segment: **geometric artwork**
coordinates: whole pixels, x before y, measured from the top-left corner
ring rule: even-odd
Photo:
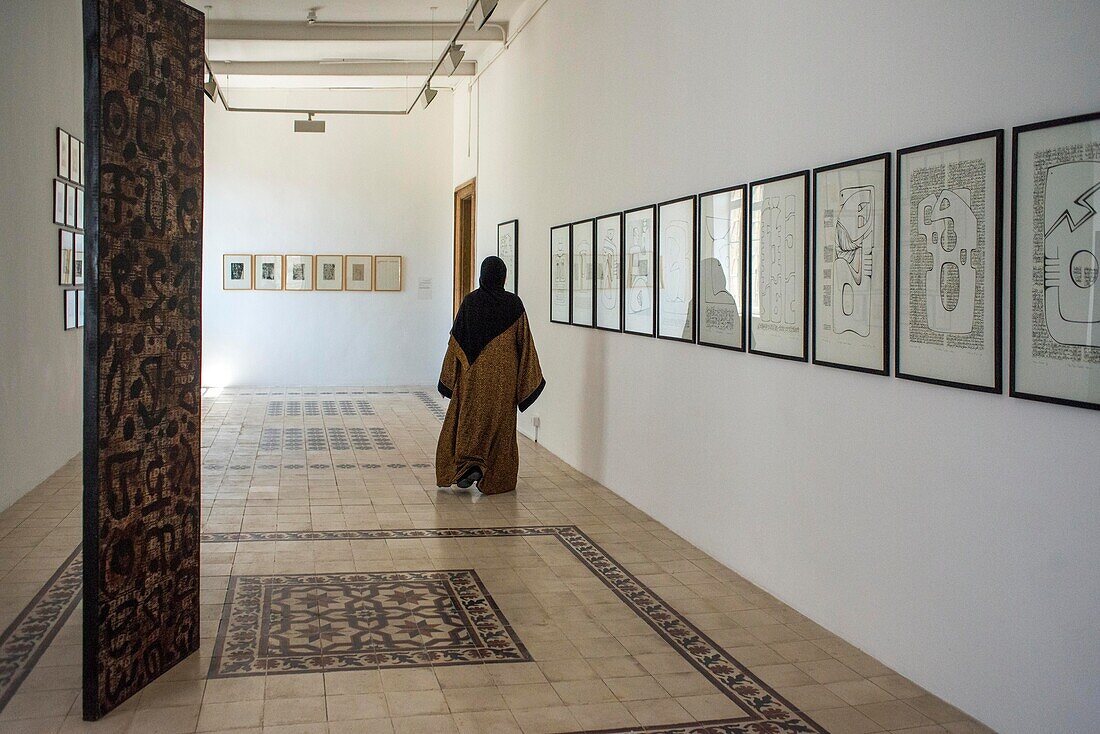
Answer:
[[[203,14],[177,0],[84,0],[86,129],[92,133],[86,153],[92,205],[88,213],[88,279],[85,345],[84,446],[83,716],[96,721],[199,648],[200,388],[203,179]]]
[[[403,282],[402,263],[402,256],[396,255],[375,255],[374,260],[374,291],[401,291]]]
[[[73,256],[74,246],[74,233],[66,230],[59,230],[59,285],[65,286],[69,286],[73,285],[73,268],[74,260]]]
[[[340,255],[317,255],[315,258],[316,290],[342,290],[344,286],[344,258]]]
[[[809,222],[807,217],[809,186],[809,171],[802,171],[755,182],[750,185],[751,215],[749,223],[750,258],[749,277],[749,298],[751,317],[749,325],[749,352],[802,361],[807,361],[808,273]]]
[[[886,284],[890,262],[887,240],[890,223],[890,154],[886,153],[814,169],[814,312],[813,363],[884,375],[888,374],[888,291]]]
[[[1012,266],[1012,352],[1010,394],[1016,397],[1100,409],[1100,215],[1100,112],[1017,127],[1013,131]]]
[[[283,290],[283,255],[255,255],[253,259],[254,275],[254,290]]]
[[[346,289],[350,291],[371,291],[373,287],[373,256],[369,255],[345,255]]]
[[[656,250],[656,270],[658,274],[657,293],[657,338],[693,342],[695,338],[694,310],[695,266],[695,196],[690,196],[659,204],[657,212],[657,224],[658,238]]]
[[[593,326],[594,295],[594,268],[595,264],[593,248],[594,230],[594,220],[590,219],[571,224],[571,251],[572,273],[570,286],[571,320],[572,325],[589,327]]]
[[[623,306],[624,332],[652,337],[655,333],[654,298],[656,283],[655,276],[655,232],[656,206],[650,205],[624,212],[624,289]]]
[[[310,255],[285,255],[284,286],[286,291],[312,291],[314,286],[314,258]]]
[[[1001,210],[1003,130],[911,147],[898,152],[897,291],[897,334],[896,373],[899,377],[990,392],[1001,392],[1000,291]]]
[[[497,229],[497,256],[504,260],[507,268],[504,290],[513,293],[517,293],[518,259],[518,220],[514,219],[498,224]]]
[[[596,268],[596,301],[595,324],[598,329],[614,331],[621,331],[622,297],[622,238],[623,218],[622,214],[613,214],[596,219],[596,244],[595,248]]]
[[[231,576],[224,614],[208,677],[215,678],[296,673],[532,661],[530,656],[472,569],[265,576]]]
[[[223,290],[251,290],[253,283],[253,259],[250,255],[242,254],[225,254],[223,258]]]
[[[745,212],[746,185],[700,194],[698,235],[700,260],[697,287],[698,308],[695,315],[698,320],[698,344],[744,351],[743,322],[745,295],[744,265],[746,261]]]
[[[571,227],[567,225],[561,225],[550,229],[550,288],[551,292],[550,319],[552,323],[570,324],[570,268],[569,264]]]

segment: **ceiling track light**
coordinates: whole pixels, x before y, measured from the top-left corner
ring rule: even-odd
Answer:
[[[438,94],[438,90],[432,89],[430,86],[425,88],[423,96],[423,107],[426,109],[432,102]]]
[[[449,76],[455,74],[465,55],[465,52],[460,44],[452,43],[449,47],[443,59],[442,67]]]
[[[213,102],[217,101],[218,86],[216,80],[212,74],[210,78],[204,82],[203,87],[205,95]]]
[[[294,120],[294,133],[324,133],[326,125],[325,120],[313,120],[314,113],[308,113],[308,120]]]
[[[477,9],[479,13],[478,19],[475,27],[480,30],[484,27],[497,7],[498,0],[477,0]]]

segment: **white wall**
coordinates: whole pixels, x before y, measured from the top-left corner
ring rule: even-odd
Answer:
[[[4,509],[79,452],[82,439],[82,330],[63,331],[63,290],[58,284],[58,227],[52,223],[53,179],[56,174],[56,127],[83,138],[83,36],[80,0],[38,0],[5,4],[0,31],[0,262],[0,421],[0,510]]]
[[[1100,720],[1100,472],[1100,414],[695,346],[548,324],[548,228],[555,224],[918,143],[1100,108],[1100,78],[1089,69],[1100,56],[1100,5],[1094,2],[758,2],[551,0],[478,82],[479,251],[495,251],[493,223],[518,216],[521,234],[520,290],[531,316],[549,388],[520,426],[541,415],[541,441],[551,450],[799,610],[1000,731],[1093,731]]]
[[[331,116],[325,134],[294,134],[291,115],[229,113],[207,102],[206,129],[203,313],[203,385],[338,385],[435,384],[451,318],[452,218],[452,116],[450,94],[442,91],[430,107],[406,117]],[[399,293],[308,292],[228,292],[222,290],[222,255],[226,253],[343,254],[399,254],[404,256],[404,290]],[[432,279],[431,299],[422,299],[417,285],[422,278]],[[233,104],[249,104],[244,91],[233,94]]]

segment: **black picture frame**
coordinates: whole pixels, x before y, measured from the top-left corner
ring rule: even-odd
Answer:
[[[570,263],[570,324],[582,328],[594,328],[595,316],[595,218],[590,218],[578,220],[570,223],[569,257]],[[591,323],[578,323],[575,319],[575,311],[576,295],[573,285],[573,275],[575,263],[575,256],[574,249],[575,245],[574,228],[586,226],[591,226],[591,232],[589,266],[593,274],[592,287],[589,294]]]
[[[623,270],[624,250],[624,234],[625,218],[622,211],[601,216],[595,218],[595,231],[598,237],[600,222],[610,219],[618,219],[619,240],[617,265],[619,274],[619,284],[617,297],[618,307],[618,328],[613,328],[599,325],[598,310],[594,309],[593,320],[594,325],[597,330],[619,333],[623,331],[624,314],[623,307],[624,274]],[[593,245],[594,256],[597,256],[598,248],[598,240]],[[598,294],[598,288],[594,287],[594,294]],[[594,295],[596,301],[598,305],[598,295]],[[598,269],[595,274],[598,276]]]
[[[748,185],[743,183],[700,193],[696,197],[696,273],[694,321],[696,336],[696,343],[702,346],[745,353],[747,344],[746,331],[748,308],[747,292],[748,266]],[[740,335],[740,346],[729,345],[706,341],[703,337],[703,332],[700,326],[700,318],[702,314],[702,306],[699,295],[702,291],[701,283],[702,273],[702,239],[704,228],[702,220],[703,200],[710,197],[731,193],[740,190],[742,203],[741,232],[741,260],[740,316],[741,320]]]
[[[1019,390],[1016,386],[1017,368],[1017,297],[1016,293],[1018,233],[1017,229],[1018,195],[1019,138],[1021,134],[1050,128],[1082,123],[1100,121],[1100,111],[1053,119],[1012,127],[1011,193],[1010,214],[1010,288],[1009,393],[1010,397],[1052,404],[1062,405],[1093,410],[1100,410],[1100,401],[1096,402],[1047,395]]]
[[[748,221],[748,239],[747,243],[749,262],[747,266],[748,272],[752,273],[753,200],[756,187],[801,177],[803,181],[803,270],[802,347],[802,355],[790,355],[753,348],[752,300],[753,286],[751,278],[747,278],[747,297],[746,301],[748,314],[746,321],[746,344],[748,353],[805,363],[809,361],[809,330],[811,326],[809,312],[810,225],[809,209],[810,187],[810,169],[805,169],[753,181],[749,185],[749,192],[747,204]]]
[[[52,219],[54,224],[61,226],[66,226],[67,188],[67,184],[61,180],[53,179],[53,188],[54,190]]]
[[[811,202],[813,239],[811,247],[812,257],[813,286],[811,293],[815,305],[812,322],[810,326],[812,345],[812,364],[883,376],[890,376],[890,334],[892,329],[891,312],[892,251],[893,247],[892,236],[893,193],[892,188],[892,152],[884,152],[815,168],[813,170],[813,193]],[[817,328],[819,316],[817,307],[818,269],[818,229],[817,225],[818,209],[818,175],[848,167],[867,164],[881,162],[883,166],[883,217],[883,304],[882,321],[883,339],[881,368],[875,369],[857,365],[818,359]]]
[[[567,325],[571,324],[572,310],[572,295],[571,278],[572,268],[571,255],[572,247],[571,243],[572,231],[570,224],[562,224],[550,227],[549,244],[549,280],[550,290],[549,319],[551,323]],[[567,318],[563,320],[554,319],[554,231],[565,229],[567,238],[566,253],[566,304]]]
[[[72,150],[72,137],[63,129],[57,126],[56,131],[56,149],[57,147],[56,173],[57,177],[66,180],[69,178]]]
[[[77,324],[78,320],[77,313],[77,290],[71,289],[67,289],[63,291],[63,325],[65,331],[73,330],[78,328]]]
[[[698,227],[698,203],[694,194],[675,198],[658,203],[656,208],[654,258],[655,262],[654,275],[655,296],[654,305],[655,335],[659,339],[688,343],[695,343],[697,326],[694,312],[695,308],[698,267],[696,246]],[[691,226],[687,247],[692,261],[691,272],[689,280],[690,296],[687,307],[691,325],[691,338],[685,338],[661,334],[660,284],[661,280],[661,243],[662,237],[661,212],[664,207],[690,201],[692,207]]]
[[[1003,277],[1004,157],[1004,129],[993,129],[986,131],[934,141],[897,150],[895,156],[894,266],[892,276],[894,283],[894,374],[898,378],[935,385],[995,394],[1003,394],[1003,344],[1002,337]],[[994,315],[994,385],[990,386],[937,378],[904,372],[901,368],[901,279],[900,274],[902,241],[901,236],[902,216],[902,166],[904,158],[908,155],[934,149],[989,139],[995,140],[995,172],[992,250],[994,254],[994,303],[991,309]]]
[[[623,261],[621,310],[623,325],[622,333],[651,338],[655,337],[657,324],[656,315],[657,280],[656,275],[656,247],[657,241],[656,204],[648,204],[623,211]],[[626,285],[628,273],[627,228],[630,215],[646,211],[650,211],[650,220],[653,224],[652,237],[652,246],[653,266],[651,270],[649,290],[649,296],[651,300],[651,321],[649,331],[643,331],[633,330],[627,327],[626,312],[627,287]]]
[[[518,219],[511,219],[497,224],[497,256],[504,259],[508,272],[512,278],[513,288],[511,292],[518,295],[518,280],[519,274],[518,270],[519,250],[519,226]],[[501,228],[511,226],[513,239],[512,248],[512,256],[511,261],[501,255],[500,248],[500,240]]]
[[[75,233],[66,229],[58,229],[58,265],[59,269],[58,280],[58,285],[72,287],[75,283]],[[68,275],[67,280],[65,274],[67,265]]]

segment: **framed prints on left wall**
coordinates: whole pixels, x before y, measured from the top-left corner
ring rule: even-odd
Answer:
[[[688,196],[658,204],[657,212],[657,229],[658,235],[656,251],[657,275],[657,337],[676,341],[695,342],[694,306],[695,276],[695,196]]]
[[[746,185],[733,187],[700,194],[697,233],[699,258],[695,314],[699,344],[744,352],[743,321],[745,300],[746,226],[745,207]]]
[[[225,254],[223,258],[223,290],[251,290],[253,285],[252,278],[252,256],[245,254]]]
[[[655,335],[654,301],[655,285],[655,270],[654,263],[656,206],[648,205],[624,212],[623,299],[623,332],[650,337]]]
[[[570,289],[571,311],[571,323],[576,326],[590,327],[594,325],[593,317],[594,305],[594,258],[593,245],[595,224],[593,219],[578,221],[571,225],[571,255],[572,271]]]
[[[505,284],[505,290],[518,295],[518,220],[514,219],[498,224],[497,229],[497,255],[505,262],[507,270]]]
[[[570,310],[570,225],[559,225],[550,229],[550,319],[551,323],[569,324],[571,315]]]
[[[595,324],[597,329],[619,332],[622,328],[622,242],[623,218],[621,214],[613,214],[597,218],[595,252],[596,266],[595,277],[596,281]]]

